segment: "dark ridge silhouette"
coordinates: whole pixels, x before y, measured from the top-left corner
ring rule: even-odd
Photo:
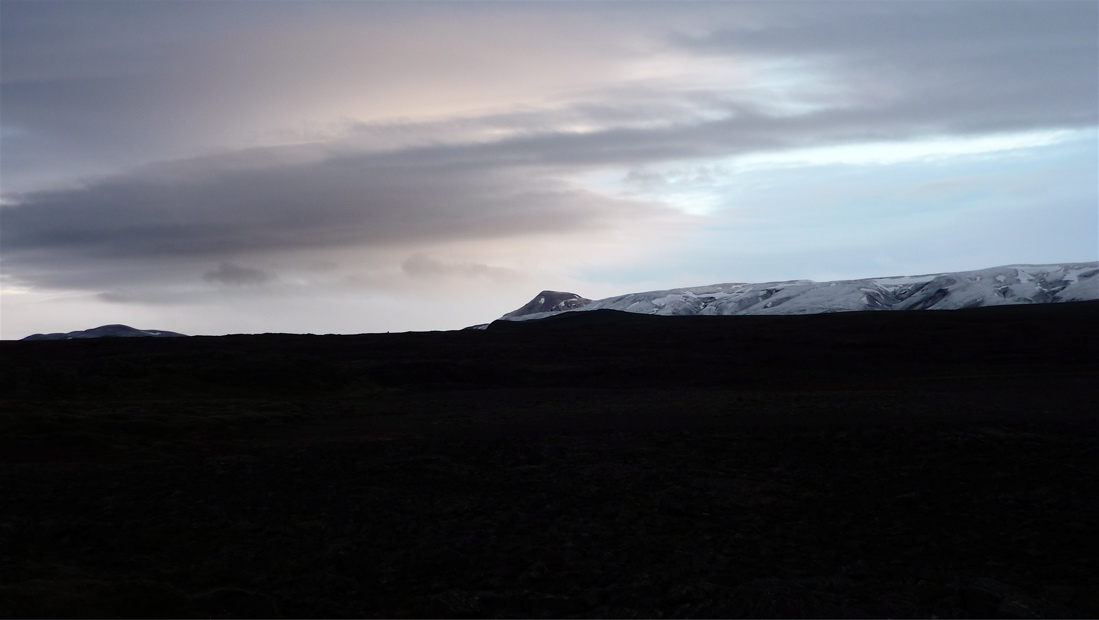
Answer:
[[[22,339],[25,340],[60,340],[117,337],[131,338],[136,337],[185,337],[185,334],[161,330],[141,330],[120,324],[113,324],[90,329],[65,333],[33,334]]]

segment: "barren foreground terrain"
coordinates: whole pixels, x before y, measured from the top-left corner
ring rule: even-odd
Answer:
[[[935,312],[856,313],[797,317],[652,317],[597,311],[474,331],[348,336],[273,335],[0,343],[0,617],[994,617],[1099,617],[1099,389],[1099,303],[1080,303]]]

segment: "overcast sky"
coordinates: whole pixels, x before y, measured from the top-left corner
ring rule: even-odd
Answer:
[[[0,0],[0,287],[0,338],[91,328],[108,322],[197,334],[278,332],[335,333],[452,329],[488,321],[522,305],[542,289],[566,290],[592,298],[671,287],[808,278],[822,280],[969,270],[1007,264],[1099,260],[1099,4],[1091,0],[881,2],[473,2]]]

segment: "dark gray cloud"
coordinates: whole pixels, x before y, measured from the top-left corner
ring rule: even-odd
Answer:
[[[1031,127],[1094,125],[1097,121],[1096,91],[1099,87],[1099,5],[1091,2],[851,2],[835,3],[771,3],[757,13],[758,21],[720,26],[701,36],[675,36],[677,44],[700,53],[737,58],[767,58],[816,64],[864,106],[935,118],[946,132],[956,127],[1017,129]],[[979,124],[976,120],[986,115],[992,117]]]
[[[17,205],[3,207],[3,226],[0,231],[7,273],[46,284],[72,284],[75,272],[86,272],[91,279],[111,278],[108,266],[220,260],[307,250],[358,247],[395,247],[443,241],[471,240],[588,230],[665,212],[651,203],[607,198],[573,186],[542,171],[485,156],[455,163],[454,146],[410,152],[321,154],[315,157],[272,156],[271,149],[145,167],[131,173],[71,189],[36,192],[16,197]],[[256,283],[256,279],[222,269],[206,280],[227,283]],[[312,152],[312,147],[284,147],[282,153]]]
[[[1099,12],[1094,3],[1073,1],[955,2],[892,2],[884,4],[876,0],[853,0],[832,6],[813,1],[754,4],[751,11],[752,19],[713,21],[714,27],[702,35],[674,35],[681,44],[722,53],[746,53],[791,56],[835,54],[857,54],[867,60],[914,55],[910,62],[921,64],[928,59],[954,57],[973,52],[1011,53],[1015,50],[1024,52],[1040,47],[1070,48],[1081,45],[1094,45],[1094,28]]]
[[[5,0],[0,8],[0,98],[3,102],[4,147],[0,152],[8,187],[28,179],[36,186],[72,175],[93,175],[144,162],[186,156],[207,146],[208,127],[215,123],[221,131],[230,131],[226,126],[247,119],[236,106],[194,106],[189,114],[182,105],[194,103],[194,82],[186,77],[201,60],[202,42],[227,35],[249,23],[249,11],[240,3],[145,2],[141,0],[123,0],[104,2]]]
[[[228,262],[222,262],[217,268],[203,274],[203,279],[208,282],[232,286],[257,286],[265,284],[275,279],[273,275],[265,271]]]

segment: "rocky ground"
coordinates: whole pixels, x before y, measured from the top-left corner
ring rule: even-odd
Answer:
[[[1092,304],[1072,314],[942,314],[934,325],[872,325],[849,318],[757,323],[745,332],[727,322],[656,329],[641,324],[551,327],[512,326],[486,332],[313,339],[271,336],[160,341],[3,343],[3,413],[0,417],[0,617],[1099,617],[1099,541],[1092,530],[1099,510],[1099,367]],[[632,345],[639,330],[653,338]]]

